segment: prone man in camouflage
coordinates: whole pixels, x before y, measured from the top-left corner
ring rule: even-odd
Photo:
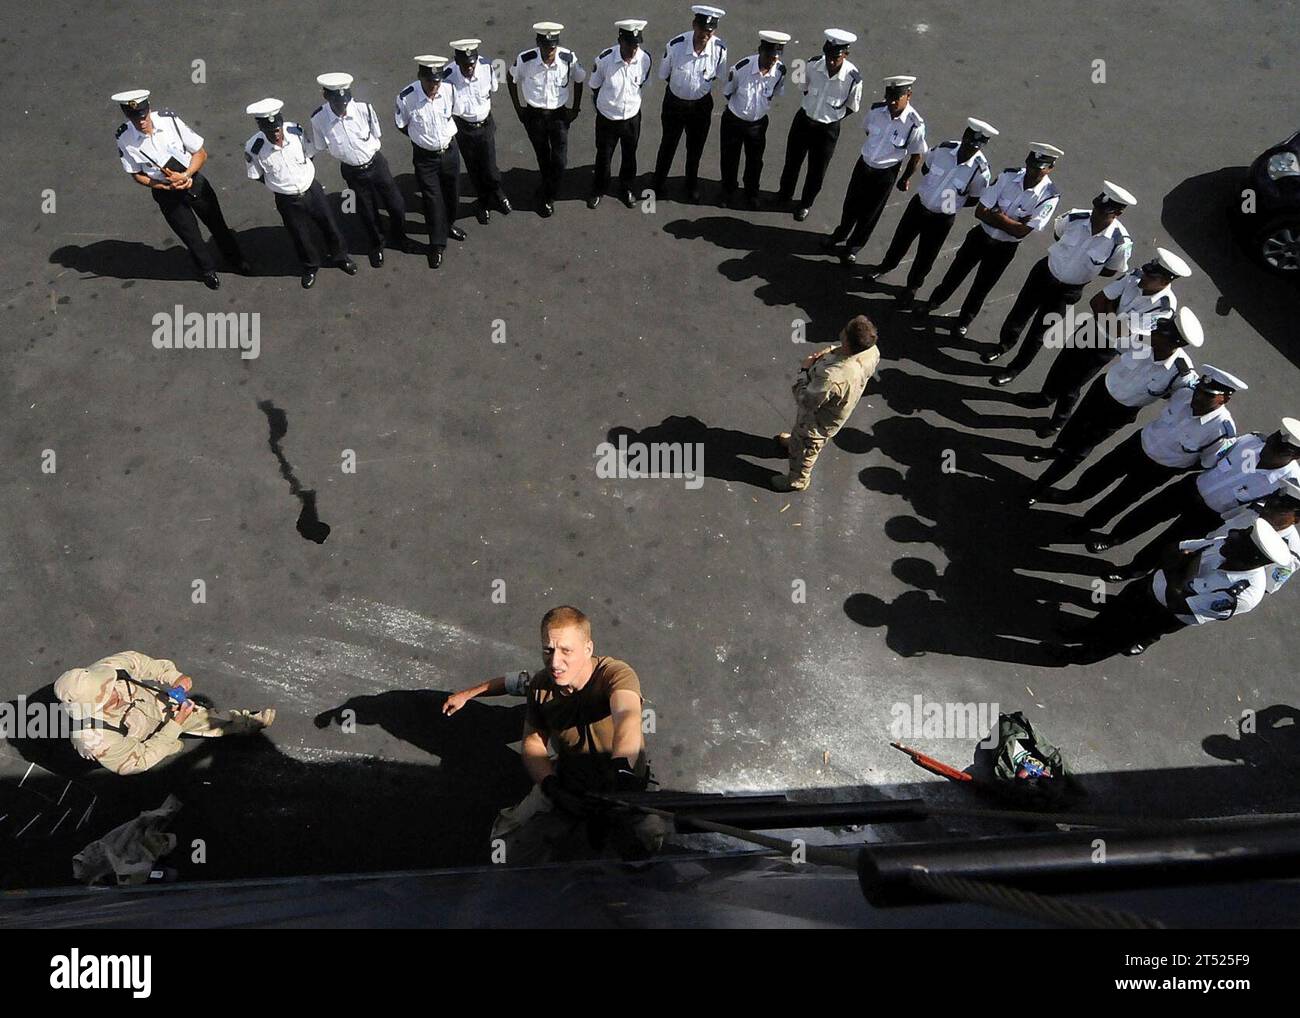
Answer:
[[[274,708],[254,713],[244,710],[225,712],[205,708],[187,698],[193,681],[177,669],[173,661],[151,658],[133,650],[105,657],[88,668],[75,668],[61,674],[53,689],[79,727],[72,732],[72,741],[79,754],[120,775],[137,774],[182,751],[181,734],[206,737],[256,733],[274,722]]]
[[[796,420],[792,432],[776,435],[776,441],[789,450],[790,473],[773,478],[772,487],[779,491],[795,491],[807,488],[813,466],[826,442],[833,437],[848,419],[859,401],[879,362],[876,326],[866,315],[858,315],[849,321],[839,333],[840,346],[827,348],[806,358],[793,388],[796,405]]]

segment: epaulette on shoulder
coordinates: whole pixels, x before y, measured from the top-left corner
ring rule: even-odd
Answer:
[[[1077,221],[1088,218],[1090,217],[1091,213],[1085,210],[1081,210],[1067,213],[1067,221]]]
[[[158,116],[171,117],[177,117],[178,115],[174,109],[162,109],[158,111]]]
[[[324,103],[315,109],[311,114],[311,118],[315,119],[314,118],[323,111],[324,107]]]
[[[778,61],[777,68],[778,76],[783,76],[787,71],[786,65],[782,62]]]
[[[745,57],[736,63],[735,66],[736,69],[742,68],[748,64],[750,59],[749,57]]]
[[[955,140],[951,140],[940,143],[937,147],[940,148],[959,148],[959,143]]]
[[[490,65],[491,61],[484,57],[480,55],[478,58],[477,63],[481,65]]]
[[[849,71],[850,82],[855,84],[862,80],[862,74],[855,68]]]
[[[441,77],[446,80],[451,78],[456,68],[456,64],[450,64],[445,67],[441,73]]]
[[[253,143],[251,147],[252,154],[259,154],[265,143],[265,137],[258,137]]]
[[[723,49],[727,49],[725,41],[721,37],[714,35],[713,40],[717,46]]]
[[[119,138],[126,130],[128,126],[129,126],[127,122],[123,122],[115,131],[115,138]]]
[[[1016,173],[1020,171],[1023,167],[1019,166],[1010,166],[1012,167],[1007,167],[1000,171],[1002,173]]]
[[[668,44],[670,46],[677,45],[683,42],[686,37],[684,33],[670,40]]]
[[[871,103],[870,109],[875,109],[884,108],[887,104],[883,101]]]
[[[606,57],[613,52],[613,47],[609,47],[603,51],[599,54],[598,59],[602,59]]]
[[[299,124],[290,122],[285,124],[285,130],[290,133],[300,136],[304,133],[302,128]]]
[[[538,55],[538,49],[533,49],[531,50],[522,52],[517,59],[521,62],[528,62],[537,59]]]
[[[567,49],[560,51],[559,56],[566,64],[572,64],[574,57],[573,51]]]
[[[402,90],[399,94],[399,98],[404,98],[413,92],[415,87],[413,83]]]

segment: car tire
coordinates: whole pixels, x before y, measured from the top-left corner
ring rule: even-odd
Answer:
[[[1250,247],[1253,256],[1271,273],[1283,278],[1300,279],[1300,218],[1288,215],[1275,218],[1254,232]]]

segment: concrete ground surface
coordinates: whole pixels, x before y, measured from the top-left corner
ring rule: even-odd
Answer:
[[[346,69],[381,115],[415,74],[411,57],[481,33],[484,56],[506,58],[531,45],[531,22],[554,17],[585,64],[614,40],[616,17],[645,16],[651,53],[689,24],[686,3],[471,5],[211,4],[175,14],[142,5],[35,4],[0,37],[4,132],[0,312],[5,362],[2,497],[5,668],[0,699],[39,695],[63,670],[127,648],[174,660],[219,705],[279,710],[265,738],[203,742],[159,770],[131,779],[88,771],[64,744],[11,739],[0,772],[50,803],[67,777],[94,811],[83,827],[39,824],[16,838],[11,885],[67,881],[73,851],[173,791],[186,803],[176,832],[207,844],[203,867],[180,861],[191,879],[484,863],[492,814],[527,790],[517,759],[519,702],[479,701],[449,720],[437,711],[446,691],[539,661],[535,626],[548,606],[572,602],[592,615],[597,649],[636,667],[655,721],[649,752],[662,785],[679,790],[835,789],[834,795],[961,797],[890,748],[891,707],[914,699],[1021,708],[1063,752],[1101,812],[1245,812],[1296,807],[1295,591],[1288,588],[1247,617],[1173,636],[1139,659],[1059,668],[1039,648],[1062,611],[1086,616],[1101,560],[1065,540],[1066,508],[1018,509],[1041,412],[1024,405],[1051,361],[1045,354],[1010,391],[992,389],[978,357],[1048,239],[1029,238],[966,340],[891,307],[902,270],[875,286],[857,282],[817,245],[835,224],[861,136],[858,117],[847,123],[820,200],[802,225],[785,211],[731,212],[717,203],[718,125],[705,152],[706,204],[684,204],[677,173],[652,211],[584,207],[593,156],[591,96],[571,133],[569,169],[554,219],[534,214],[535,159],[503,91],[496,101],[499,158],[516,214],[476,224],[464,181],[461,224],[470,236],[432,273],[418,253],[369,268],[359,223],[344,216],[359,275],[327,269],[307,292],[266,188],[244,178],[245,104],[271,94],[304,122],[320,100],[315,74]],[[824,26],[852,29],[871,101],[881,76],[911,72],[932,143],[956,136],[970,114],[1002,129],[987,151],[995,169],[1020,163],[1032,139],[1060,145],[1061,210],[1087,205],[1106,177],[1134,191],[1139,203],[1124,216],[1141,261],[1160,243],[1186,254],[1196,273],[1176,290],[1207,326],[1203,357],[1250,382],[1231,405],[1241,430],[1272,430],[1282,414],[1298,414],[1294,288],[1251,266],[1229,240],[1223,216],[1243,166],[1295,128],[1295,3],[974,5],[931,1],[870,13],[859,5],[763,2],[732,11],[721,25],[733,61],[755,50],[761,27],[791,32],[786,58],[815,56]],[[155,206],[117,164],[113,91],[145,86],[206,137],[209,178],[259,274],[204,290]],[[878,319],[883,359],[877,380],[800,495],[775,494],[766,481],[782,464],[767,437],[790,426],[796,319],[820,345],[857,311]],[[152,317],[174,309],[260,313],[261,353],[154,350]],[[705,482],[597,477],[599,444],[618,437],[705,443]],[[774,191],[797,98],[788,94],[773,111],[763,186]],[[423,238],[406,139],[385,122],[384,147]],[[644,187],[658,146],[661,82],[648,91],[639,156]],[[959,767],[969,764],[973,736],[904,740]],[[896,193],[860,261],[879,260],[907,198]],[[313,493],[326,541],[303,539],[297,491]],[[280,411],[291,488],[267,440]],[[1269,709],[1258,735],[1237,736],[1241,711]],[[929,282],[936,283],[970,219],[963,213]],[[321,155],[317,177],[337,196],[338,165]]]

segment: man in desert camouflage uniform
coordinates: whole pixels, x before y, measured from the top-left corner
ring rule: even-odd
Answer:
[[[193,680],[178,670],[172,661],[152,658],[135,651],[125,651],[102,659],[88,668],[69,669],[55,682],[54,691],[79,727],[72,732],[72,743],[82,757],[94,760],[112,772],[123,775],[139,773],[182,751],[181,734],[206,737],[256,733],[274,722],[274,708],[254,713],[244,710],[223,713],[200,706],[187,698]]]
[[[806,358],[793,388],[796,405],[796,419],[793,432],[777,434],[776,440],[789,451],[790,468],[788,474],[774,477],[771,484],[777,491],[795,491],[807,488],[812,469],[824,444],[837,433],[853,412],[879,362],[876,327],[867,316],[859,315],[849,321],[839,334],[840,346],[827,348]]]

